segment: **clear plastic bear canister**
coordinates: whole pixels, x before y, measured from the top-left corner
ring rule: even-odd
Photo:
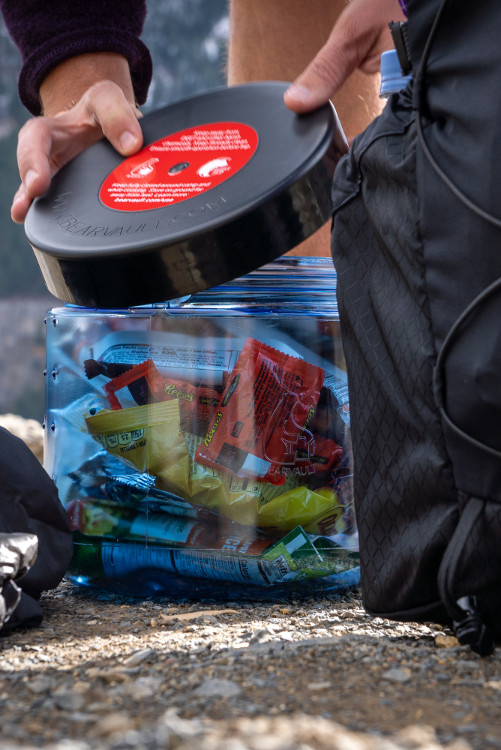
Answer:
[[[283,257],[232,282],[167,303],[119,310],[65,306],[52,309],[47,316],[47,380],[45,465],[56,483],[74,533],[74,554],[68,575],[75,583],[135,595],[163,595],[177,597],[277,598],[337,590],[358,582],[358,548],[352,493],[348,390],[336,304],[336,275],[330,258]]]

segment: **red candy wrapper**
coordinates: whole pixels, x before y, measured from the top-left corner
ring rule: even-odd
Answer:
[[[221,399],[221,393],[213,388],[196,385],[161,375],[153,361],[150,359],[142,363],[134,366],[111,380],[104,386],[104,390],[112,409],[122,409],[121,405],[116,392],[127,386],[136,401],[140,405],[177,398],[180,402],[181,427],[185,431],[200,435],[204,434],[210,420]]]
[[[230,376],[219,405],[214,413],[204,441],[197,450],[195,458],[199,463],[218,470],[224,469],[240,477],[253,477],[278,485],[285,483],[288,472],[308,474],[324,473],[340,460],[342,449],[334,441],[315,437],[308,427],[315,413],[325,372],[318,367],[283,353],[253,339],[248,339]]]

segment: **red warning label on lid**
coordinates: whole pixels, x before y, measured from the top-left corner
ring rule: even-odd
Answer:
[[[167,136],[147,146],[136,154],[126,159],[108,175],[101,186],[99,197],[104,205],[117,210],[138,211],[157,208],[187,200],[218,186],[236,173],[251,159],[257,148],[258,142],[257,132],[248,125],[235,122],[219,122],[196,126]]]

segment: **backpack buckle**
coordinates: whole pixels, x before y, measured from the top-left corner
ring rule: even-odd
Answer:
[[[390,21],[389,26],[390,30],[399,61],[402,73],[405,76],[411,73],[412,69],[412,65],[408,49],[407,21],[403,22],[398,22]]]
[[[492,634],[482,620],[477,604],[476,598],[465,596],[456,601],[457,608],[463,613],[458,620],[454,619],[453,624],[457,639],[463,645],[469,645],[472,650],[482,656],[486,656],[494,653],[494,639]]]

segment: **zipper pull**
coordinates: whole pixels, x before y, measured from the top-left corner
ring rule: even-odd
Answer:
[[[485,625],[477,608],[477,604],[476,597],[463,596],[456,603],[457,611],[460,612],[459,619],[453,619],[453,625],[458,641],[463,645],[469,645],[474,652],[482,656],[486,656],[491,655],[494,651],[494,638],[489,628]]]

